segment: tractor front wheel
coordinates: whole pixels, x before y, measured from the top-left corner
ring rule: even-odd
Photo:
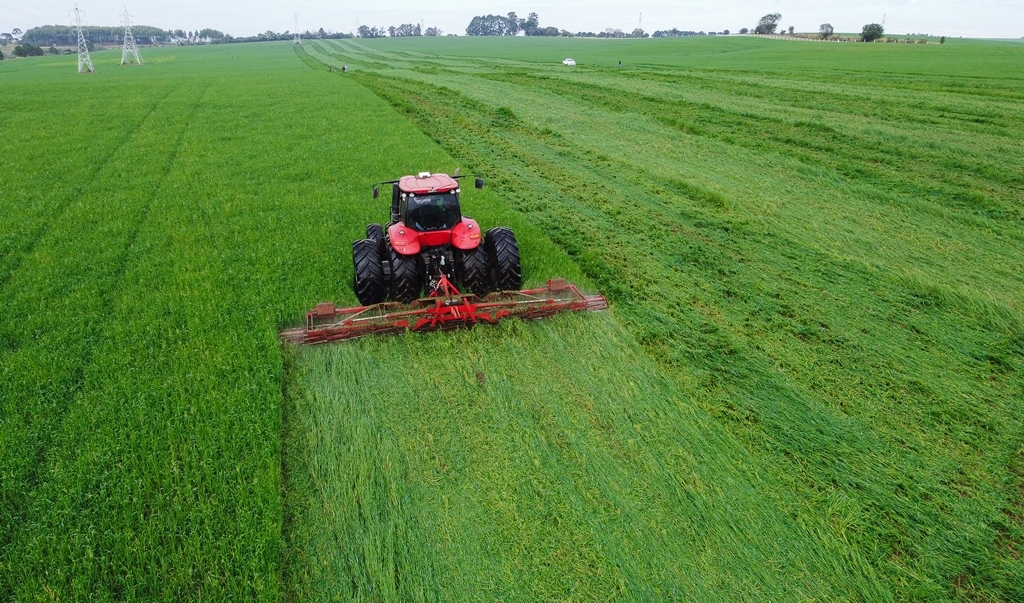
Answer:
[[[353,242],[354,284],[354,289],[358,299],[362,305],[369,305],[379,303],[383,301],[387,293],[380,258],[379,247],[377,243],[369,238]]]
[[[515,236],[512,230],[506,227],[496,227],[487,231],[485,238],[485,244],[491,283],[496,290],[500,291],[521,289],[522,279],[519,250]]]
[[[481,296],[485,295],[489,290],[490,283],[486,249],[484,245],[480,245],[473,250],[455,250],[455,257],[459,286],[463,292],[470,291],[475,294]]]
[[[391,270],[391,297],[396,301],[407,303],[419,298],[423,285],[422,273],[418,256],[408,256],[397,253],[394,249],[389,247]]]

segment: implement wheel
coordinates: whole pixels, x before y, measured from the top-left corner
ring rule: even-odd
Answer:
[[[368,239],[353,241],[354,285],[354,289],[358,299],[362,305],[369,305],[383,302],[387,292],[380,259],[379,246],[375,241]]]
[[[521,288],[522,280],[519,251],[516,239],[511,229],[504,227],[497,227],[486,231],[485,242],[491,284],[497,291],[517,290]]]

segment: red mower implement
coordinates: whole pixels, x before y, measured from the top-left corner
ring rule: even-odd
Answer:
[[[496,227],[482,233],[476,221],[461,213],[458,169],[455,175],[422,173],[382,183],[392,185],[391,221],[386,228],[374,223],[367,227],[367,238],[353,242],[354,290],[362,306],[337,309],[332,302],[321,303],[307,314],[306,328],[283,331],[280,337],[303,345],[357,338],[363,335],[456,328],[481,323],[494,323],[506,317],[536,319],[567,311],[598,310],[608,308],[604,296],[588,296],[562,278],[549,281],[545,287],[520,290],[522,279],[518,246],[511,228]],[[483,188],[483,179],[476,178],[475,187]],[[379,188],[374,186],[374,199],[379,197]]]

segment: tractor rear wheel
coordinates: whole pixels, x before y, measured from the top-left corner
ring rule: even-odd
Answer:
[[[460,288],[464,292],[470,291],[475,294],[482,296],[488,292],[490,283],[486,249],[484,245],[479,245],[473,250],[463,250],[455,249],[455,255],[457,274]]]
[[[382,258],[385,256],[384,251],[385,237],[383,227],[379,224],[369,224],[366,229],[367,236],[366,238],[377,242],[380,247],[380,254]]]
[[[378,245],[385,286],[385,290],[387,290],[391,279],[391,269],[387,249],[387,242],[384,229],[380,224],[369,224],[366,229],[367,235],[367,239],[375,241]]]
[[[496,227],[487,231],[485,238],[485,245],[488,258],[488,266],[490,274],[490,282],[497,291],[511,290],[517,290],[521,288],[522,280],[519,251],[516,239],[512,230],[506,227]]]
[[[391,297],[396,301],[407,303],[419,298],[423,285],[422,273],[418,256],[408,256],[397,253],[394,249],[389,247],[391,270]]]
[[[362,305],[369,305],[379,303],[383,301],[387,293],[380,258],[379,247],[375,241],[368,239],[353,241],[354,285],[354,289],[358,299]]]

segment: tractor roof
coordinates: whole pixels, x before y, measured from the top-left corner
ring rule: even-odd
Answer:
[[[425,172],[415,176],[405,176],[400,179],[398,185],[401,191],[407,193],[419,194],[440,193],[448,192],[459,187],[458,181],[446,174],[432,174]]]

